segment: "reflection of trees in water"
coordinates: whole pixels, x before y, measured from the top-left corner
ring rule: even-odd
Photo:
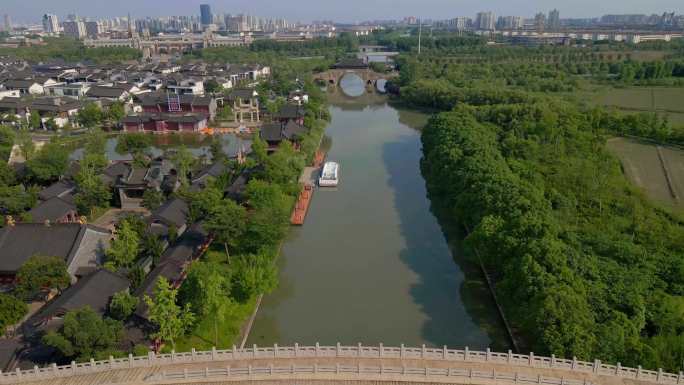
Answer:
[[[327,135],[324,135],[322,139],[320,148],[324,153],[328,153],[332,147],[333,143],[333,141],[331,137]]]
[[[166,147],[184,145],[188,147],[200,147],[209,144],[211,140],[210,136],[192,133],[187,133],[179,134],[173,133],[175,134],[159,135],[154,135],[153,146]]]
[[[425,126],[430,116],[423,112],[412,110],[407,109],[403,109],[397,106],[392,106],[398,111],[399,117],[399,122],[407,126],[418,130],[422,130]]]
[[[372,93],[365,93],[359,96],[354,97],[346,95],[339,87],[330,87],[328,93],[328,100],[332,105],[341,109],[344,111],[361,111],[369,107],[385,106],[388,97],[378,94]]]

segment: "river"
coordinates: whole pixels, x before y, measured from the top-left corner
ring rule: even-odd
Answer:
[[[340,186],[333,190],[320,189],[316,191],[304,226],[292,230],[281,251],[279,288],[263,300],[247,343],[262,345],[314,344],[357,343],[395,345],[417,345],[506,349],[508,342],[488,291],[478,270],[460,256],[458,242],[448,243],[431,209],[419,167],[421,155],[420,128],[427,120],[426,115],[391,106],[384,97],[362,94],[363,82],[354,77],[344,77],[342,85],[347,93],[354,96],[330,95],[332,120],[325,134],[332,140],[328,160],[340,162]]]

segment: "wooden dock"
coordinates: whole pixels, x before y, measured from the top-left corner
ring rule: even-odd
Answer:
[[[291,216],[291,224],[300,226],[303,225],[315,190],[316,182],[320,173],[320,168],[325,158],[325,154],[317,150],[315,157],[313,166],[305,168],[300,177],[299,182],[304,186],[298,197],[295,207]]]
[[[312,198],[314,189],[312,185],[307,184],[301,191],[291,217],[291,225],[303,225],[305,220],[306,215]]]

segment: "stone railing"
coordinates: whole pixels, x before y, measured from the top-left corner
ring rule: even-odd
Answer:
[[[417,378],[424,383],[426,378],[432,381],[448,380],[449,378],[460,377],[474,379],[492,380],[498,384],[504,381],[517,384],[576,385],[591,385],[589,381],[542,376],[528,376],[514,372],[480,371],[469,369],[414,367],[364,366],[360,365],[348,366],[336,364],[338,365],[320,365],[298,366],[294,365],[277,367],[273,365],[266,367],[247,367],[233,368],[229,367],[216,369],[190,370],[186,369],[176,372],[164,372],[148,378],[149,381],[182,380],[189,380],[208,379],[213,381],[227,378],[231,380],[248,379],[273,379],[299,375],[328,376],[340,377],[339,380],[386,379],[395,379],[399,377],[402,381],[409,382]]]
[[[234,348],[225,350],[195,351],[181,353],[159,354],[150,353],[146,356],[115,358],[111,357],[107,360],[86,362],[60,366],[55,365],[22,371],[18,370],[0,374],[0,383],[11,383],[23,381],[73,376],[115,370],[123,370],[131,368],[168,366],[178,364],[239,360],[304,358],[340,358],[438,360],[458,362],[488,363],[519,367],[562,370],[606,376],[612,376],[646,382],[665,384],[684,384],[684,376],[681,372],[677,374],[666,373],[661,370],[655,371],[624,367],[620,365],[607,365],[598,360],[591,362],[550,357],[535,356],[532,352],[528,355],[508,353],[498,353],[490,351],[472,351],[467,347],[462,350],[444,348],[407,347],[364,346],[360,344],[356,346],[319,346],[302,346],[296,345],[288,347],[256,347],[241,349]]]

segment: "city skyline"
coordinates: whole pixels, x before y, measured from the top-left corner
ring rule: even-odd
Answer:
[[[449,0],[426,0],[418,3],[407,0],[384,0],[374,1],[370,7],[366,1],[352,0],[342,3],[321,4],[312,0],[299,0],[294,3],[271,0],[206,1],[186,1],[174,0],[141,2],[130,0],[123,0],[113,3],[107,3],[108,8],[104,8],[101,3],[83,0],[65,0],[58,3],[46,0],[36,0],[29,2],[18,0],[4,0],[3,13],[9,14],[16,23],[39,23],[44,13],[51,13],[59,15],[74,14],[96,18],[125,15],[130,12],[133,17],[184,15],[199,15],[200,4],[209,4],[213,14],[230,13],[258,14],[265,17],[283,17],[294,21],[309,22],[315,20],[331,19],[338,22],[359,22],[367,20],[398,19],[408,16],[438,19],[459,16],[475,16],[478,12],[491,11],[497,16],[515,16],[532,17],[539,11],[547,12],[555,8],[559,10],[562,18],[579,18],[598,17],[604,14],[658,14],[664,12],[684,13],[684,7],[679,0],[662,0],[646,3],[634,0],[622,1],[611,1],[598,4],[589,0],[576,0],[569,4],[560,0],[546,1],[530,1],[514,4],[501,0],[493,0],[475,3]]]

